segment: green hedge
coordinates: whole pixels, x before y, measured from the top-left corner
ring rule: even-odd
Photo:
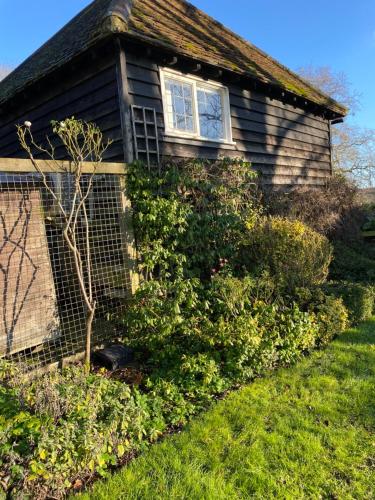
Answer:
[[[11,367],[0,360],[0,478],[7,478],[0,483],[6,491],[22,498],[45,498],[45,494],[62,499],[65,491],[74,489],[81,481],[94,475],[106,476],[112,466],[119,465],[128,454],[140,451],[172,427],[181,425],[225,391],[279,366],[294,363],[310,350],[327,343],[346,326],[346,312],[341,300],[321,294],[315,302],[314,311],[303,311],[300,307],[254,300],[257,283],[248,277],[244,279],[216,276],[209,289],[203,289],[198,280],[182,280],[178,282],[145,282],[123,319],[140,361],[140,367],[135,374],[140,382],[139,386],[110,378],[104,369],[86,376],[81,367],[68,368],[61,373],[51,374],[31,382],[16,378],[10,383],[6,378]]]
[[[241,250],[241,263],[249,273],[257,270],[268,272],[281,294],[294,291],[297,287],[307,287],[314,286],[326,282],[332,257],[333,248],[327,238],[321,235],[302,222],[279,217],[261,217],[255,223],[251,222],[243,236],[243,242]]]
[[[363,282],[375,281],[375,259],[371,257],[371,252],[361,252],[340,242],[335,242],[334,247],[334,259],[330,268],[330,279],[337,281],[346,280],[346,281]]]
[[[333,282],[325,284],[323,288],[329,294],[333,295],[342,299],[349,313],[349,319],[352,323],[356,323],[367,320],[374,314],[375,298],[375,290],[373,286],[360,283],[354,283],[342,281],[343,282]]]

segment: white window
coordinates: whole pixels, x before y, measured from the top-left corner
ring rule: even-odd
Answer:
[[[161,69],[161,80],[165,120],[166,135],[186,137],[218,142],[232,143],[229,95],[227,88],[215,82],[210,82],[191,76],[187,76],[171,70]]]

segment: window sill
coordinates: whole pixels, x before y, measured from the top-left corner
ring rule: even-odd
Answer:
[[[236,142],[230,141],[216,141],[204,138],[197,137],[193,136],[185,136],[177,134],[169,133],[165,133],[163,136],[163,140],[166,142],[172,142],[182,144],[187,144],[200,146],[201,145],[207,147],[218,148],[232,150],[236,150]]]

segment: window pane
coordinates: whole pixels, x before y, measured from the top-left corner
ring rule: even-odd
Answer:
[[[177,130],[189,132],[194,132],[195,130],[193,117],[192,90],[192,85],[180,82],[178,80],[166,79],[167,112],[168,118],[168,123],[169,127]]]
[[[184,114],[184,99],[179,97],[174,97],[173,100],[173,108],[175,113],[180,114]]]
[[[198,88],[197,92],[198,100],[198,108],[200,124],[200,132],[201,136],[210,139],[224,139],[223,105],[222,100],[222,95],[220,91],[211,90],[211,89]]]

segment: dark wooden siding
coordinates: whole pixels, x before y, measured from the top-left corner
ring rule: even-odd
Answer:
[[[254,91],[244,90],[234,85],[229,85],[233,139],[237,145],[219,145],[210,142],[165,136],[159,72],[159,66],[151,60],[128,52],[127,57],[127,70],[131,104],[156,108],[161,149],[163,155],[179,158],[198,157],[214,159],[220,156],[242,157],[251,162],[254,168],[259,171],[265,184],[288,186],[299,184],[322,185],[331,172],[330,157],[329,124],[327,120]],[[0,117],[0,157],[15,157],[21,155],[15,131],[15,123],[23,123],[26,119],[32,122],[36,140],[41,142],[50,129],[49,120],[60,120],[72,116],[96,122],[106,136],[114,141],[104,159],[114,161],[123,161],[122,133],[116,73],[116,57],[114,49],[104,57],[91,58],[89,53],[87,60],[74,68],[68,65],[63,72],[63,78],[37,92],[30,93],[18,107],[23,111],[5,112]]]
[[[18,157],[22,155],[16,135],[15,124],[22,123],[27,120],[32,122],[32,130],[37,143],[43,142],[46,135],[51,133],[50,120],[61,120],[72,116],[96,123],[101,129],[105,137],[111,139],[113,143],[105,154],[105,161],[123,161],[122,139],[120,113],[119,108],[115,56],[111,57],[93,60],[89,60],[81,65],[78,69],[67,66],[62,81],[57,81],[49,89],[43,88],[39,95],[31,94],[25,99],[25,104],[11,112],[5,110],[2,116],[0,114],[0,157]],[[62,153],[61,149],[57,149],[57,154]]]
[[[251,162],[254,168],[260,172],[264,183],[287,186],[301,184],[321,185],[330,174],[330,156],[329,123],[322,118],[277,100],[273,100],[254,91],[247,91],[233,85],[229,87],[233,138],[236,146],[225,146],[203,141],[170,137],[165,137],[159,73],[159,67],[150,60],[140,58],[129,53],[127,59],[130,99],[133,104],[155,108],[157,112],[161,150],[163,154],[180,158],[196,156],[215,159],[219,156],[240,156]]]

